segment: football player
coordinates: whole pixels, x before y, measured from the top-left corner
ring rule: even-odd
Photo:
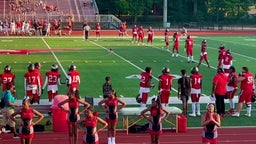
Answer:
[[[11,72],[12,69],[10,65],[6,65],[4,68],[4,70],[2,74],[0,74],[0,84],[2,87],[2,91],[8,90],[7,89],[7,83],[11,83],[13,85],[15,84],[14,79],[15,81],[15,74]]]

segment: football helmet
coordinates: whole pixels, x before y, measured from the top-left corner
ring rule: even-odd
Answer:
[[[190,39],[192,37],[189,35],[188,34],[187,39]]]
[[[51,70],[57,71],[58,69],[58,65],[57,64],[53,64],[51,67]]]
[[[199,68],[197,67],[193,67],[191,70],[191,74],[195,74],[195,73],[199,72]]]
[[[170,73],[170,69],[168,67],[164,67],[162,70],[162,73]]]
[[[11,66],[10,65],[6,65],[4,68],[4,71],[7,72],[11,72]]]
[[[29,64],[28,67],[28,71],[33,71],[35,69],[35,65],[33,64]]]
[[[72,64],[72,65],[69,66],[69,71],[71,71],[76,70],[76,66]]]
[[[219,47],[219,49],[225,49],[224,45],[222,43]]]
[[[202,42],[203,43],[204,43],[208,42],[204,39]]]

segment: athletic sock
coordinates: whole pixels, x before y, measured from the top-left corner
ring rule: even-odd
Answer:
[[[195,114],[196,108],[196,103],[194,102],[192,102],[192,114]]]
[[[112,140],[112,144],[115,144],[115,137],[110,138],[112,139],[111,142]]]
[[[112,140],[111,137],[108,137],[108,144],[112,144]]]
[[[198,102],[196,102],[196,105],[197,113],[200,113],[200,103]]]
[[[230,107],[230,109],[234,109],[235,107],[233,99],[229,99]]]
[[[251,104],[247,105],[246,111],[247,109],[247,114],[249,114],[250,116],[251,112]]]

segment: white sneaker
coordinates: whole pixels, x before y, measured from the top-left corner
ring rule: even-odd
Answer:
[[[236,112],[237,113],[232,114],[231,116],[235,117],[239,117],[240,115],[240,114]]]
[[[201,116],[201,113],[199,112],[197,112],[197,116]]]
[[[178,55],[180,54],[176,54],[176,57],[180,56]]]
[[[174,53],[173,52],[172,57],[174,57]]]
[[[196,117],[196,114],[195,113],[191,113],[190,115],[189,113],[189,116],[194,117]]]
[[[251,117],[251,114],[246,113],[245,116],[250,117]]]

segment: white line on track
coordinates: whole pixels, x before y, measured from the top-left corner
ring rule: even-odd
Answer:
[[[138,66],[134,64],[128,60],[119,55],[114,52],[113,53],[113,54],[121,59],[126,62],[133,66],[141,71],[145,71],[143,69]],[[107,48],[92,41],[90,41],[91,43],[106,50],[108,51],[108,49]],[[158,78],[154,76],[153,77],[154,79],[158,81]],[[176,89],[172,88],[173,91],[178,92]]]
[[[43,37],[41,38],[44,43],[50,51],[54,57],[58,64],[62,70],[64,74],[66,77],[67,78],[68,77],[67,74],[62,65],[57,57],[54,52],[49,45],[44,39]]]

